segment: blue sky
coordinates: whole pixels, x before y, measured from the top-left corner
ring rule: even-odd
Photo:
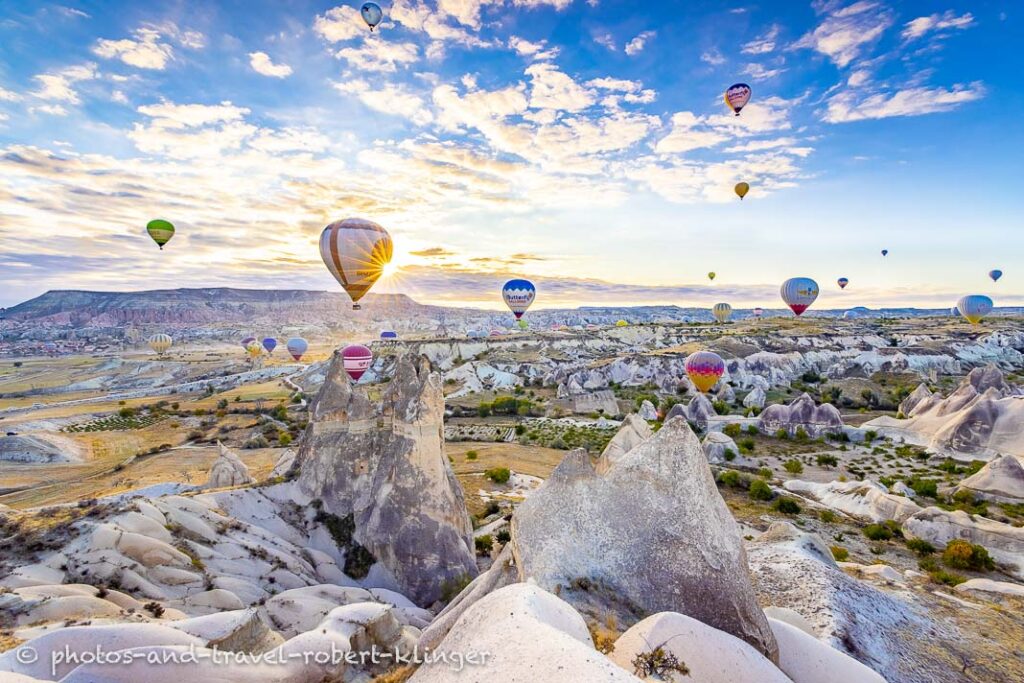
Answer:
[[[500,307],[499,285],[507,276],[530,276],[539,286],[538,306],[666,303],[779,307],[777,284],[793,274],[815,277],[823,287],[818,306],[947,305],[964,293],[988,293],[1003,305],[1024,305],[1022,196],[1017,184],[1022,144],[1019,43],[1024,36],[1024,8],[1013,2],[697,2],[649,3],[571,0],[403,0],[383,4],[386,22],[372,35],[358,17],[358,3],[294,2],[45,3],[7,0],[0,9],[0,305],[9,305],[53,288],[136,289],[171,286],[335,287],[316,250],[318,231],[337,218],[362,215],[383,224],[394,236],[399,275],[378,287],[435,302]],[[737,80],[751,84],[754,98],[739,118],[728,114],[721,91]],[[148,240],[142,227],[155,216],[174,221],[179,232],[163,253]],[[742,179],[753,189],[742,203],[731,192]],[[1006,273],[995,286],[984,275],[996,266]],[[852,281],[843,293],[833,284],[840,275]]]

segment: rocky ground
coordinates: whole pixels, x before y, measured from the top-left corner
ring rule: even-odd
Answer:
[[[1024,337],[1010,329],[970,336],[894,322],[798,324],[782,339],[774,322],[762,326],[637,325],[584,335],[568,333],[476,340],[424,341],[383,354],[358,387],[349,382],[337,358],[290,372],[287,385],[262,377],[138,405],[79,408],[57,417],[30,408],[11,416],[0,479],[17,482],[0,509],[0,681],[329,681],[570,680],[982,682],[1024,679],[1024,424],[1021,411]],[[696,346],[713,348],[727,358],[728,374],[711,397],[693,396],[681,360]],[[204,455],[189,468],[114,487],[111,479],[198,448]],[[114,661],[68,661],[66,652],[122,653]],[[31,483],[31,467],[67,478],[58,486]]]

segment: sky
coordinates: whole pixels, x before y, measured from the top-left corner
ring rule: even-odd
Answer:
[[[0,7],[0,306],[9,306],[52,289],[133,290],[171,287],[338,288],[320,259],[317,240],[325,224],[351,215],[375,220],[393,235],[396,271],[373,291],[403,292],[422,302],[499,309],[501,282],[527,276],[538,285],[537,307],[661,304],[782,307],[777,286],[789,276],[809,276],[822,286],[817,307],[950,306],[964,293],[989,294],[1000,305],[1024,305],[1024,194],[1019,188],[1023,142],[1021,78],[1024,5],[1008,1],[621,2],[608,0],[401,0],[383,3],[385,22],[370,33],[353,3],[241,0],[221,2],[46,2],[7,0]],[[752,86],[751,103],[735,118],[721,100],[724,89],[737,81]],[[178,232],[163,252],[148,239],[143,226],[154,217],[171,220]],[[739,180],[752,186],[743,202],[732,191]],[[1006,273],[997,284],[986,276],[995,267]],[[842,275],[851,281],[843,292],[834,283]]]

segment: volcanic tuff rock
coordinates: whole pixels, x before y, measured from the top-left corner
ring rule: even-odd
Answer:
[[[1024,580],[1024,529],[958,510],[952,511],[943,510],[937,507],[928,507],[905,520],[902,529],[906,535],[926,540],[940,547],[955,539],[962,539],[985,547],[996,562],[1003,564],[1008,572],[1016,578]]]
[[[1009,455],[997,458],[983,467],[978,472],[959,483],[957,490],[967,490],[973,493],[978,497],[998,502],[1017,503],[1024,501],[1024,464],[1020,458]]]
[[[766,401],[766,391],[760,387],[755,387],[743,398],[743,406],[747,408],[763,408]]]
[[[248,484],[253,481],[247,466],[242,462],[238,455],[218,441],[219,456],[211,468],[206,488],[218,488],[236,486]]]
[[[844,430],[841,415],[836,407],[827,403],[816,406],[814,400],[805,393],[788,405],[774,404],[764,409],[759,418],[759,427],[762,432],[773,434],[781,428],[793,436],[802,427],[811,437],[815,437]]]
[[[658,433],[622,456],[603,473],[597,472],[583,449],[570,452],[543,485],[520,506],[512,520],[512,548],[521,579],[533,579],[543,588],[556,592],[582,611],[593,611],[594,601],[604,597],[635,618],[658,611],[677,611],[743,639],[774,661],[778,651],[766,620],[754,598],[739,529],[718,491],[699,442],[684,420],[669,419]]]
[[[312,499],[321,500],[325,512],[352,526],[351,539],[366,548],[392,575],[403,592],[423,606],[439,599],[443,585],[477,574],[471,535],[472,529],[461,488],[450,467],[444,451],[443,424],[444,402],[440,375],[431,371],[428,359],[401,355],[396,363],[394,379],[386,385],[380,404],[372,404],[363,390],[353,386],[344,370],[341,355],[335,352],[324,387],[310,406],[310,423],[295,462],[299,470],[298,489]]]
[[[732,459],[734,462],[739,453],[739,449],[733,439],[727,435],[721,432],[709,432],[701,443],[709,464],[722,464]],[[727,452],[731,452],[732,458],[726,458]]]
[[[818,483],[800,480],[788,480],[783,485],[786,490],[809,497],[831,508],[856,518],[872,522],[881,522],[892,519],[901,522],[922,509],[908,498],[887,492],[885,488],[878,484],[870,481],[859,481]]]
[[[598,469],[603,471],[619,460],[622,456],[644,441],[653,436],[654,432],[646,421],[636,414],[629,414],[624,420],[620,428],[606,446],[599,459]]]

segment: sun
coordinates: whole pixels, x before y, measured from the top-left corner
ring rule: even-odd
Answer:
[[[400,270],[400,266],[396,263],[392,261],[385,264],[381,267],[381,279],[389,279],[397,274]]]

